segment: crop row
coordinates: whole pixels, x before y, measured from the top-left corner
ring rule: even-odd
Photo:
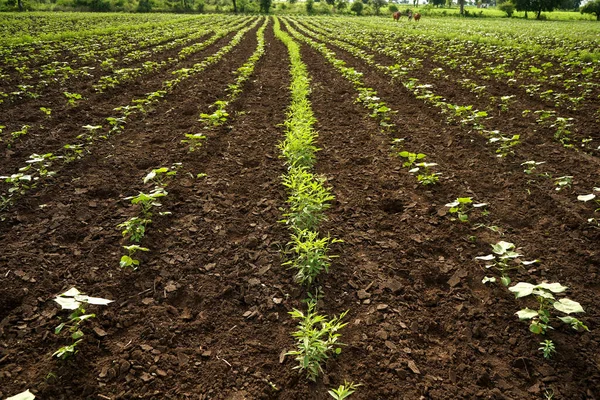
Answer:
[[[4,97],[11,100],[33,98],[39,98],[48,87],[58,84],[66,84],[70,78],[90,76],[93,69],[113,71],[113,75],[101,76],[95,86],[99,89],[113,85],[122,76],[136,76],[136,70],[156,70],[157,63],[151,60],[162,53],[184,46],[199,39],[214,29],[214,24],[202,18],[203,24],[197,24],[198,21],[193,21],[174,30],[169,26],[163,31],[156,31],[144,34],[144,38],[133,43],[125,42],[120,48],[118,44],[106,51],[100,52],[95,51],[94,43],[90,43],[86,48],[81,50],[81,58],[89,61],[94,60],[93,65],[86,62],[78,67],[76,63],[65,61],[55,61],[42,65],[36,69],[31,69],[26,66],[18,66],[14,68],[19,72],[18,85],[12,89],[7,87],[5,93],[0,93],[0,98]],[[124,68],[121,67],[143,59],[147,60],[142,67]],[[196,51],[193,45],[174,59],[169,61],[175,62],[187,55],[186,52],[192,53]],[[228,25],[228,20],[224,20],[224,25]],[[121,54],[119,58],[114,58]]]
[[[539,306],[537,310],[533,310],[526,307],[515,314],[522,320],[530,321],[530,332],[537,334],[544,335],[552,329],[552,320],[557,319],[567,324],[577,331],[585,331],[589,330],[584,323],[569,314],[585,312],[580,304],[567,298],[556,299],[556,294],[561,294],[568,288],[558,283],[545,283],[532,284],[525,282],[520,282],[508,289],[519,298],[530,296],[535,298]],[[361,79],[362,74],[352,68],[346,66],[344,62],[336,58],[334,53],[328,49],[324,44],[316,42],[301,34],[288,25],[288,30],[297,38],[305,42],[320,52],[345,78],[353,84],[358,94],[357,100],[363,103],[367,109],[372,109],[364,100],[364,92],[368,91],[370,101],[376,98],[378,108],[385,107],[387,112],[393,112],[377,97],[377,93],[371,89],[364,86]],[[515,246],[511,243],[501,241],[492,246],[493,254],[476,258],[488,261],[494,261],[485,268],[496,270],[500,275],[500,279],[504,286],[509,286],[511,282],[509,271],[513,269],[522,269],[526,266],[540,261],[536,260],[529,262],[520,260],[521,254],[515,251]],[[451,215],[456,215],[461,222],[469,222],[468,214],[472,209],[485,208],[487,203],[474,203],[471,197],[458,197],[455,201],[447,204]],[[425,154],[402,151],[397,154],[406,160],[403,166],[412,167],[415,162],[424,158]],[[550,358],[556,351],[555,343],[548,339],[540,343],[544,358]],[[483,277],[483,283],[495,282],[496,278]],[[552,309],[567,315],[565,316],[553,316]],[[419,179],[420,183],[427,184],[436,183],[423,179]],[[593,194],[579,200],[596,199]],[[327,43],[336,43],[335,39],[327,38]],[[371,117],[378,118],[377,113],[370,113]],[[504,230],[495,225],[494,230]],[[362,50],[351,51],[354,55]],[[484,210],[485,215],[490,214]]]
[[[133,67],[119,70],[117,75],[107,75],[100,78],[97,83],[91,85],[97,90],[101,90],[109,88],[115,88],[119,86],[152,73],[183,61],[211,45],[223,37],[239,29],[247,23],[247,19],[231,21],[229,24],[225,23],[219,29],[215,30],[213,35],[201,42],[195,43],[180,50],[177,57],[159,62],[144,62],[138,67]],[[88,100],[94,94],[85,92],[79,93],[73,93],[65,91],[63,94],[66,98],[67,103],[66,108],[69,109],[76,106],[80,106]],[[35,131],[36,127],[27,125],[15,131],[7,132],[4,141],[6,141],[8,147],[13,146],[17,140],[21,140],[29,133]],[[46,118],[41,123],[39,129],[45,129],[52,118],[52,109],[48,107],[41,107],[40,110],[46,114]],[[211,31],[207,30],[201,32],[200,36],[204,36]],[[2,127],[0,127],[0,136],[2,133]]]
[[[132,204],[137,213],[116,227],[121,230],[126,241],[133,242],[129,245],[123,246],[127,252],[120,259],[120,267],[126,269],[137,269],[140,265],[140,260],[134,256],[139,251],[147,252],[151,250],[140,245],[147,232],[148,227],[156,216],[171,215],[169,211],[158,211],[162,206],[161,202],[168,198],[167,186],[177,177],[177,173],[184,165],[179,162],[167,167],[159,167],[153,169],[142,178],[144,186],[153,188],[147,192],[141,192],[134,196],[123,198]],[[81,344],[85,339],[86,332],[90,330],[88,321],[97,316],[86,311],[89,306],[106,306],[114,301],[85,295],[74,287],[54,298],[63,310],[70,310],[70,315],[54,329],[55,334],[61,336],[70,343],[60,347],[52,355],[60,359],[67,359],[80,351]],[[256,49],[246,62],[234,72],[235,82],[227,86],[227,95],[224,102],[233,102],[243,90],[242,86],[250,77],[257,63],[265,52],[264,32],[270,20],[265,19],[262,25],[257,31],[257,45]],[[252,25],[239,32],[231,43],[227,46],[223,47],[217,57],[213,58],[213,62],[217,61],[237,44],[243,35],[257,25],[260,19],[256,20]],[[15,397],[19,399],[30,399],[34,398],[32,393],[28,390]],[[194,151],[201,145],[200,141],[193,141],[188,151]],[[190,145],[187,134],[180,144]]]
[[[111,135],[120,133],[124,130],[128,120],[138,113],[145,113],[149,107],[162,99],[171,91],[182,82],[200,73],[209,66],[215,63],[240,43],[242,37],[257,24],[258,20],[249,26],[238,31],[229,43],[214,54],[195,64],[190,68],[184,68],[174,71],[175,78],[169,79],[162,83],[163,89],[150,93],[146,97],[133,100],[130,105],[123,105],[114,109],[118,114],[105,118],[109,126],[107,130],[101,125],[86,125],[84,128],[87,132],[79,136],[77,142],[67,144],[57,151],[41,155],[35,154],[30,157],[25,166],[21,167],[17,173],[2,178],[6,184],[11,185],[2,196],[1,209],[6,209],[18,196],[22,196],[38,185],[39,181],[54,176],[57,172],[48,170],[56,161],[71,162],[81,158],[91,151],[91,147],[98,140],[105,140]],[[229,31],[235,29],[230,27],[221,31],[221,37],[226,35]]]

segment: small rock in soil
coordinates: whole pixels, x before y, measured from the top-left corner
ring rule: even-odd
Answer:
[[[366,290],[362,289],[358,291],[357,294],[358,299],[363,300],[364,300],[371,297],[371,296]]]

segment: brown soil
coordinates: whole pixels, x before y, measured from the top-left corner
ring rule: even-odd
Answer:
[[[547,390],[557,399],[600,399],[599,313],[594,300],[599,293],[600,232],[585,221],[593,215],[592,206],[573,200],[597,183],[597,159],[544,140],[525,140],[512,158],[498,159],[484,138],[459,126],[447,125],[439,113],[344,52],[337,55],[365,74],[365,80],[394,111],[394,129],[384,134],[356,100],[354,88],[318,53],[302,44],[302,56],[312,78],[311,99],[319,131],[317,172],[326,176],[336,198],[321,232],[343,240],[330,251],[339,256],[318,282],[324,292],[319,311],[333,316],[349,309],[342,335],[343,351],[324,365],[325,374],[316,384],[307,382],[294,368],[296,361],[281,354],[293,348],[295,323],[287,313],[303,306],[304,291],[293,282],[293,273],[283,266],[281,253],[290,235],[280,221],[286,196],[279,178],[285,171],[277,146],[282,137],[289,97],[289,63],[285,46],[274,37],[271,24],[266,32],[267,50],[240,98],[232,106],[228,126],[208,131],[205,145],[191,154],[180,141],[184,134],[202,131],[197,115],[223,96],[234,71],[256,48],[255,29],[225,59],[171,93],[153,111],[128,123],[125,132],[97,145],[88,157],[60,169],[56,178],[17,203],[0,221],[0,274],[4,288],[0,295],[0,398],[31,388],[42,399],[328,399],[327,389],[349,380],[363,384],[351,399],[543,399]],[[560,325],[548,335],[556,342],[558,354],[547,362],[537,350],[540,340],[513,314],[528,302],[515,299],[505,288],[480,283],[487,271],[474,257],[490,253],[490,244],[501,240],[517,243],[527,259],[542,259],[542,263],[514,274],[514,281],[557,281],[570,287],[569,295],[586,309],[583,319],[592,332],[581,334]],[[183,162],[162,203],[171,216],[155,217],[141,245],[150,248],[137,271],[124,271],[117,266],[125,242],[116,226],[136,213],[124,198],[146,189],[141,180],[151,168]],[[88,294],[116,300],[108,306],[92,308],[98,316],[85,326],[86,338],[75,357],[61,362],[50,355],[69,340],[52,332],[65,313],[50,299],[73,286]],[[391,151],[391,138],[405,137],[407,150],[425,152],[443,174],[439,186],[420,187]],[[490,204],[488,216],[474,212],[468,225],[450,219],[443,204],[466,195]],[[548,161],[539,172],[575,176],[573,188],[555,192],[552,180],[524,175],[520,163],[531,159]],[[109,110],[134,93],[145,93],[160,84],[161,75],[100,101],[98,110]],[[43,152],[75,135],[32,139],[23,153]],[[71,127],[90,123],[85,111],[69,112]],[[503,236],[485,228],[475,229],[477,223],[500,226]],[[195,62],[223,46],[221,42],[193,58]],[[499,127],[511,133],[513,124]]]

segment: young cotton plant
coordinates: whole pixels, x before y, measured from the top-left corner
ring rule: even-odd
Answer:
[[[489,204],[485,203],[473,203],[472,197],[464,197],[462,198],[458,198],[454,201],[445,205],[446,207],[450,207],[449,213],[457,215],[459,221],[464,222],[468,222],[468,213],[474,208],[480,208],[485,207]]]
[[[500,273],[502,285],[508,286],[511,282],[508,272],[512,270],[520,268],[521,265],[529,265],[537,262],[540,260],[526,261],[520,261],[520,264],[515,262],[517,259],[522,256],[522,255],[514,251],[515,245],[512,243],[501,241],[491,246],[492,248],[493,254],[475,257],[477,259],[487,261],[493,261],[493,263],[485,266],[487,268],[494,268]],[[495,282],[495,278],[485,277],[482,282],[484,283],[489,282]]]
[[[556,317],[561,321],[569,325],[578,332],[589,331],[588,327],[580,320],[568,314],[583,313],[584,311],[580,303],[567,298],[556,299],[554,294],[559,294],[565,292],[568,288],[558,283],[543,283],[536,285],[524,282],[520,282],[508,290],[515,293],[516,298],[521,298],[529,296],[533,296],[538,302],[538,309],[536,310],[525,308],[516,313],[520,320],[530,321],[529,329],[533,334],[545,335],[548,329],[554,329],[551,325],[552,316],[551,311],[553,309],[568,315]],[[555,350],[552,341],[547,340],[540,349],[544,354],[544,358],[549,358]]]
[[[145,193],[141,192],[137,195],[124,198],[124,200],[130,200],[133,205],[139,204],[141,207],[141,212],[145,220],[146,219],[150,219],[152,215],[151,211],[153,207],[161,207],[162,205],[158,200],[158,199],[167,195],[168,193],[161,187],[157,187],[149,193]]]
[[[327,360],[332,351],[336,354],[341,353],[341,348],[334,346],[339,345],[338,339],[341,335],[337,332],[347,324],[340,321],[347,315],[347,311],[343,313],[338,317],[334,317],[328,321],[326,316],[321,315],[315,312],[315,303],[309,302],[306,314],[296,309],[289,313],[294,318],[299,320],[298,330],[291,335],[296,338],[297,346],[297,350],[286,353],[286,355],[294,355],[299,364],[293,369],[298,369],[300,372],[305,371],[308,379],[316,382],[318,376],[323,370],[321,364]]]
[[[120,263],[120,268],[130,268],[134,270],[140,265],[140,261],[132,257],[137,251],[141,251],[148,252],[149,250],[148,248],[142,247],[138,245],[131,245],[127,246],[122,247],[127,250],[129,254],[121,256]]]
[[[193,152],[202,146],[202,141],[206,139],[206,136],[202,134],[198,133],[194,134],[185,134],[185,139],[182,139],[180,143],[189,144],[188,152]]]
[[[417,174],[417,180],[420,184],[425,185],[435,184],[439,181],[439,177],[442,173],[434,172],[430,168],[439,165],[436,163],[432,163],[422,162],[415,164],[414,168],[410,169],[409,172],[413,174]]]
[[[163,167],[151,170],[151,172],[146,175],[143,180],[143,183],[146,184],[149,182],[153,182],[156,188],[163,188],[167,186],[169,182],[177,173],[177,169],[178,169],[183,165],[180,163],[176,163],[169,167]]]
[[[83,340],[84,334],[81,328],[83,322],[91,318],[95,318],[96,314],[87,314],[85,309],[88,304],[95,305],[106,305],[114,301],[101,298],[87,296],[83,294],[75,288],[72,288],[58,296],[53,300],[60,305],[63,310],[70,310],[74,311],[69,316],[66,322],[61,323],[55,329],[55,334],[59,334],[66,326],[71,334],[71,338],[73,342],[69,345],[60,348],[52,355],[62,359],[65,359],[73,355],[77,352],[77,345]]]

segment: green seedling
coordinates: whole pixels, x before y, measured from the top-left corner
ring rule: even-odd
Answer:
[[[297,270],[295,279],[298,283],[310,285],[314,282],[315,278],[323,271],[328,272],[330,264],[330,260],[334,257],[327,254],[330,244],[342,242],[341,240],[329,238],[331,237],[319,238],[318,232],[312,231],[301,231],[296,234],[291,234],[291,241],[287,244],[291,247],[288,251],[293,255],[293,259],[282,264]]]
[[[136,245],[131,245],[129,246],[123,246],[128,252],[128,254],[121,257],[120,262],[120,267],[125,268],[131,268],[135,270],[139,266],[140,262],[139,260],[133,258],[133,257],[137,251],[142,251],[147,252],[150,250],[147,248]]]
[[[52,110],[49,108],[44,107],[40,107],[40,109],[48,118],[51,114]]]
[[[32,126],[28,125],[23,125],[20,130],[12,132],[11,135],[13,141],[18,138],[27,134],[30,127]]]
[[[54,175],[57,173],[54,171],[50,171],[48,167],[52,166],[52,161],[58,158],[62,158],[63,157],[53,155],[53,153],[48,153],[41,155],[33,153],[26,162],[28,166],[20,168],[19,171],[22,172],[26,172],[32,169],[36,170],[40,177],[49,177]]]
[[[68,144],[64,146],[65,151],[63,156],[66,163],[69,163],[74,161],[83,157],[84,148],[84,144]]]
[[[127,197],[123,200],[130,200],[133,205],[140,204],[142,213],[145,219],[149,219],[152,215],[151,210],[154,207],[160,207],[163,205],[156,200],[169,194],[163,188],[159,187],[154,189],[148,194],[141,192],[136,196]]]
[[[77,93],[63,92],[63,93],[67,99],[67,103],[71,106],[75,106],[76,105],[76,101],[82,99],[82,95]]]
[[[466,197],[462,198],[458,198],[453,202],[449,203],[444,206],[450,207],[449,213],[457,215],[459,221],[464,222],[468,222],[468,214],[472,208],[480,208],[484,207],[488,205],[487,203],[476,203],[474,204],[471,197]]]
[[[554,139],[558,141],[566,147],[574,147],[570,144],[571,138],[570,139],[571,132],[569,128],[573,125],[569,122],[573,120],[572,118],[556,117],[555,123],[551,125],[551,128],[555,128],[556,130],[554,134]]]
[[[485,266],[487,268],[494,268],[501,274],[501,282],[506,286],[510,285],[511,280],[508,275],[508,272],[515,269],[518,269],[521,265],[526,266],[537,262],[540,260],[526,261],[521,261],[520,264],[515,263],[516,259],[522,256],[522,255],[514,251],[515,245],[512,243],[501,241],[491,246],[492,248],[493,254],[475,257],[477,259],[487,261],[493,261],[493,263]],[[486,282],[495,282],[495,280],[488,279]]]
[[[216,127],[221,125],[226,122],[229,115],[226,111],[226,108],[229,102],[220,100],[222,101],[217,101],[210,107],[216,107],[216,111],[211,114],[201,113],[200,116],[200,121],[205,123],[211,127]]]
[[[556,191],[560,191],[567,188],[570,189],[572,185],[573,181],[573,176],[561,176],[563,177],[555,178]]]
[[[517,96],[513,95],[510,95],[508,96],[504,96],[500,97],[500,110],[504,112],[508,111],[510,102]]]
[[[304,168],[292,168],[287,175],[283,176],[283,185],[288,189],[289,195],[287,201],[289,204],[289,212],[284,214],[285,219],[281,221],[288,225],[293,229],[299,231],[313,231],[325,219],[324,212],[330,207],[330,203],[334,198],[329,189],[323,186],[326,180],[324,177],[315,176]]]
[[[418,160],[422,160],[426,158],[426,155],[421,153],[412,153],[407,151],[403,151],[397,154],[406,160],[403,164],[403,167],[411,168],[416,161]]]
[[[189,152],[193,152],[202,146],[202,141],[206,139],[206,136],[199,133],[196,134],[185,134],[186,139],[181,140],[181,143],[188,144],[189,144]]]
[[[417,180],[420,184],[425,185],[435,184],[439,181],[439,177],[442,173],[436,173],[431,171],[431,167],[439,165],[436,163],[431,163],[423,162],[415,164],[415,168],[410,169],[409,172],[414,174],[418,172],[421,172],[417,174]],[[421,171],[422,167],[422,173]]]
[[[498,147],[496,151],[498,157],[504,157],[510,154],[514,154],[514,147],[520,144],[520,135],[514,135],[510,137],[501,136],[501,135],[499,136],[492,137],[489,139],[489,143],[497,143]]]
[[[0,180],[1,179],[12,186],[8,190],[9,194],[17,194],[24,195],[26,191],[35,187],[36,185],[35,181],[39,179],[38,177],[33,177],[32,175],[28,175],[21,173],[17,173],[10,176],[0,176]]]
[[[564,297],[557,301],[554,295],[565,292],[567,287],[557,283],[543,283],[536,285],[524,282],[520,282],[508,290],[515,293],[516,298],[523,298],[531,295],[538,301],[538,309],[534,310],[527,308],[522,309],[516,313],[520,320],[530,320],[530,325],[529,330],[535,334],[545,334],[548,329],[553,329],[550,324],[552,316],[550,312],[552,308],[565,314],[580,313],[584,312],[583,307],[577,302]],[[577,331],[589,331],[588,327],[576,318],[569,315],[563,317],[558,317],[561,321],[568,324]]]
[[[544,359],[550,359],[555,352],[556,354],[556,350],[554,342],[551,340],[545,340],[542,342],[540,342],[541,347],[538,348],[538,350],[542,351]]]
[[[525,167],[524,172],[529,175],[531,175],[536,168],[538,166],[545,163],[544,161],[540,162],[538,162],[531,160],[532,161],[527,161],[521,164],[521,165]]]
[[[151,220],[138,217],[133,217],[123,223],[117,225],[117,228],[123,229],[122,233],[123,237],[129,236],[130,241],[134,242],[139,243],[145,234],[146,226],[151,223]]]
[[[356,389],[362,384],[355,384],[352,382],[348,383],[347,381],[344,381],[344,384],[339,386],[337,389],[332,389],[328,391],[328,394],[337,400],[343,400],[347,398],[356,391]]]
[[[347,324],[340,322],[348,312],[342,313],[339,317],[335,317],[328,321],[325,316],[315,313],[315,303],[310,302],[306,314],[296,309],[289,313],[294,318],[299,320],[299,329],[292,334],[296,339],[297,350],[287,352],[286,355],[293,355],[300,365],[293,367],[301,372],[305,371],[308,379],[316,382],[319,373],[323,371],[321,364],[328,359],[331,352],[337,354],[341,353],[341,348],[334,346],[339,346],[338,339],[341,335],[337,332]]]
[[[163,188],[167,186],[168,180],[177,174],[177,169],[181,167],[182,163],[176,163],[169,167],[163,167],[156,169],[151,170],[151,172],[146,175],[143,180],[144,184],[153,181],[156,185],[156,187],[161,187]]]
[[[73,355],[77,352],[77,345],[83,340],[84,334],[81,328],[82,323],[88,319],[95,317],[95,314],[87,314],[85,309],[87,304],[98,305],[106,305],[112,302],[112,300],[87,296],[78,291],[75,287],[57,296],[54,301],[58,303],[63,310],[74,310],[69,316],[67,321],[60,324],[55,328],[55,334],[59,334],[66,326],[71,334],[72,344],[60,348],[52,355],[62,359],[65,359]]]

